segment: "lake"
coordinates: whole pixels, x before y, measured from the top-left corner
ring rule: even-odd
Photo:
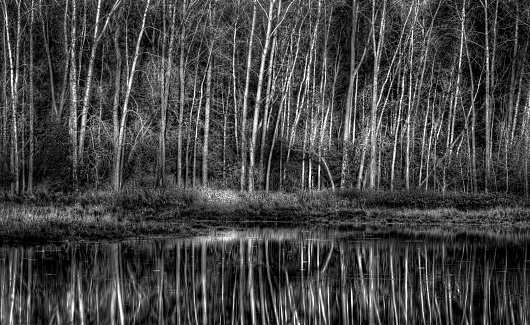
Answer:
[[[278,230],[253,229],[245,231],[218,232],[206,237],[180,239],[168,238],[119,242],[81,243],[28,247],[0,247],[0,319],[2,324],[524,324],[530,320],[530,280],[528,248],[530,235],[524,232],[508,231],[473,233],[456,233],[450,230],[438,231],[354,230],[340,229],[311,230],[289,229]]]

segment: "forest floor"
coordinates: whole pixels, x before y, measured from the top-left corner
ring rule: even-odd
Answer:
[[[172,190],[138,189],[126,189],[120,195],[106,191],[89,191],[76,195],[37,193],[30,196],[0,197],[0,243],[15,244],[32,244],[71,241],[114,240],[160,236],[173,236],[184,237],[207,234],[218,231],[259,227],[272,228],[312,228],[319,227],[349,229],[378,228],[421,229],[495,230],[504,229],[530,230],[530,201],[520,196],[493,194],[478,194],[418,192],[376,192],[348,190],[332,192],[324,191],[288,193],[268,192],[247,193],[229,190],[200,189]]]

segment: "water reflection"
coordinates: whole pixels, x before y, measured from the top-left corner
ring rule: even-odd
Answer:
[[[514,240],[450,238],[421,239],[386,233],[374,237],[362,232],[351,234],[324,232],[278,231],[251,231],[201,238],[180,240],[170,239],[118,243],[72,244],[59,247],[37,247],[27,248],[5,247],[0,250],[0,319],[2,324],[319,324],[521,324],[529,322],[529,302],[528,241],[525,237]]]

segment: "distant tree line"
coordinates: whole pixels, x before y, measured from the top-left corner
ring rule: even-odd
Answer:
[[[249,190],[306,190],[328,188],[389,189],[418,189],[444,191],[530,193],[530,2],[521,0],[204,0],[104,0],[85,1],[1,0],[0,75],[0,187],[13,193],[32,192],[38,185],[55,191],[110,184],[115,191],[120,191],[126,181],[159,186],[213,186]]]

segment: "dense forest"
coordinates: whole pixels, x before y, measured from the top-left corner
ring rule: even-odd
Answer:
[[[13,193],[32,192],[37,188],[63,191],[89,187],[108,187],[119,192],[127,182],[141,186],[176,187],[206,186],[249,190],[304,190],[332,188],[530,193],[530,3],[523,0],[184,0],[101,0],[83,1],[1,0],[0,188]]]

